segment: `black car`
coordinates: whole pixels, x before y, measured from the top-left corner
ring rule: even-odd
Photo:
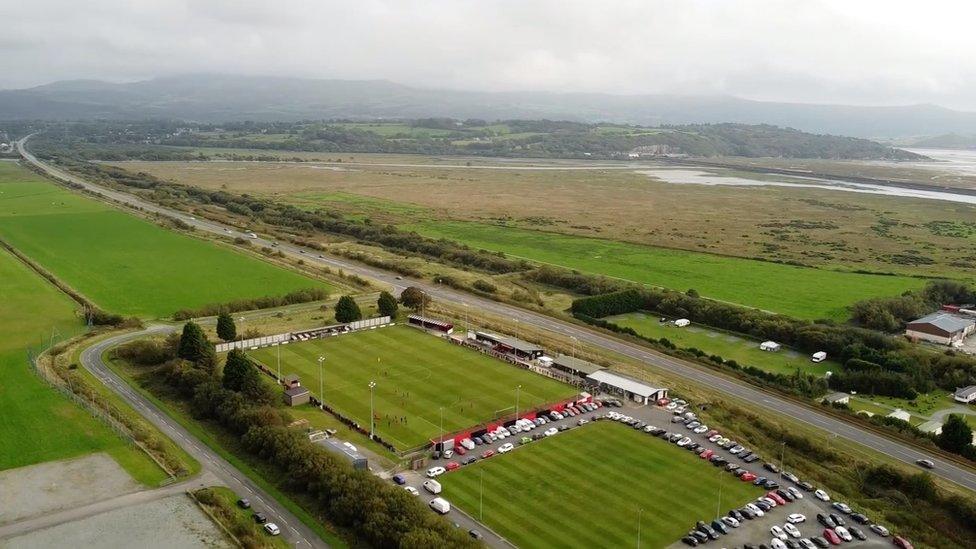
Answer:
[[[462,465],[468,465],[475,462],[478,458],[475,456],[470,456],[466,457],[461,461]]]
[[[716,531],[709,525],[702,521],[698,521],[697,526],[696,524],[698,530],[705,533],[709,538],[713,540],[718,539],[718,535]]]
[[[846,524],[842,517],[836,514],[832,513],[829,516],[834,522],[837,526],[843,526]]]
[[[753,481],[753,484],[757,486],[762,485],[768,480],[766,477],[759,477]]]
[[[772,507],[767,503],[763,501],[757,501],[753,503],[753,504],[758,507],[764,512],[769,511]]]
[[[809,492],[814,490],[814,486],[810,483],[806,481],[801,481],[796,483],[798,487],[804,490]]]
[[[434,450],[432,454],[432,458],[433,460],[437,460],[441,458],[441,451],[437,450]]]
[[[778,489],[780,485],[774,481],[770,479],[768,479],[763,483],[763,487],[769,490],[773,490]]]
[[[256,512],[253,516],[255,522],[261,524],[262,524],[266,523],[268,519],[267,518],[264,514],[260,512]]]
[[[728,463],[728,460],[724,458],[721,457],[715,458],[714,455],[711,461],[714,466],[722,466]]]
[[[482,534],[477,530],[472,529],[468,532],[470,537],[474,539],[482,539]]]
[[[749,471],[745,469],[740,467],[735,468],[737,469],[732,470],[732,474],[737,477],[741,477]]]
[[[791,502],[795,500],[795,498],[792,494],[785,490],[781,489],[777,489],[776,492],[781,497],[785,499],[786,501]]]
[[[748,450],[741,451],[738,455],[739,458],[743,459],[747,458],[752,455],[752,452]]]
[[[760,459],[760,457],[756,454],[751,454],[748,456],[743,458],[743,460],[747,463],[751,463]]]
[[[237,502],[236,502],[238,506],[239,507],[243,509],[247,509],[251,507],[251,505],[248,499],[244,498],[237,500]]]
[[[747,508],[743,508],[737,511],[748,520],[752,520],[756,517],[755,513],[751,510]]]
[[[863,541],[867,539],[865,533],[857,527],[852,526],[847,528],[847,529],[853,536],[859,540]]]
[[[813,543],[822,549],[826,549],[830,546],[829,542],[821,536],[817,536],[810,538]]]
[[[792,539],[788,539],[784,541],[784,542],[788,549],[799,549],[800,547],[799,543]]]
[[[709,536],[705,533],[696,529],[689,532],[689,536],[694,538],[700,543],[705,543],[709,541]]]
[[[849,516],[852,520],[860,524],[866,524],[870,523],[870,519],[864,515],[860,513],[854,513]]]
[[[837,525],[830,516],[819,513],[818,512],[817,517],[818,522],[827,528],[833,528]]]
[[[700,543],[696,537],[690,535],[683,537],[681,541],[687,545],[693,547],[697,547]]]
[[[743,546],[743,549],[757,549],[755,545],[749,544],[748,543]]]
[[[685,449],[689,451],[696,452],[700,451],[703,447],[700,444],[696,443],[692,443],[685,447]]]
[[[720,520],[716,519],[710,524],[714,529],[723,534],[728,534],[729,530],[728,526],[724,525],[726,524]]]
[[[473,438],[473,442],[478,446],[483,445],[484,443],[483,439],[479,436]]]
[[[741,522],[743,519],[744,521],[744,515],[738,510],[734,510],[729,511],[728,516],[729,516]]]

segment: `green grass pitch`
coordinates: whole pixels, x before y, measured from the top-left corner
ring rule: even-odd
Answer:
[[[461,430],[501,415],[513,413],[516,402],[516,387],[520,385],[519,404],[522,410],[573,396],[576,391],[573,387],[453,344],[443,339],[406,326],[393,326],[294,344],[280,346],[282,376],[297,372],[306,387],[315,395],[319,392],[318,356],[324,356],[324,402],[368,428],[370,413],[370,381],[376,381],[374,392],[375,429],[377,434],[400,449],[415,447],[437,437],[440,431],[440,410],[443,406],[443,425],[445,433]],[[278,348],[262,348],[249,354],[272,369],[276,369]]]
[[[677,541],[692,528],[697,520],[712,521],[718,508],[723,513],[761,495],[762,491],[749,483],[744,483],[681,448],[619,424],[605,421],[578,428],[520,447],[508,454],[495,456],[446,474],[439,479],[444,488],[442,496],[474,517],[481,517],[488,526],[520,547],[632,547],[636,545],[639,512],[641,525],[641,548],[665,547]]]
[[[434,222],[408,227],[426,236],[458,240],[473,247],[502,252],[534,261],[681,291],[694,288],[703,296],[806,319],[828,318],[842,320],[849,316],[847,307],[858,300],[879,296],[893,296],[924,285],[924,280],[901,276],[889,276],[825,270],[679,250],[674,250],[591,238],[466,222]]]
[[[299,289],[325,286],[317,281],[211,243],[175,233],[96,201],[63,189],[12,163],[0,163],[0,237],[106,310],[127,315],[163,317],[183,308],[193,309],[207,304],[282,294]]]

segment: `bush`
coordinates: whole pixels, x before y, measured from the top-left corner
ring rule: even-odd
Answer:
[[[184,309],[176,312],[173,316],[174,320],[180,321],[195,318],[217,315],[221,313],[232,313],[242,311],[264,309],[328,299],[329,295],[324,289],[317,288],[299,290],[280,296],[268,296],[260,298],[236,301],[220,304],[210,304],[197,309]]]
[[[487,281],[482,279],[478,279],[471,285],[476,290],[487,293],[494,293],[497,291],[497,287],[493,284]]]

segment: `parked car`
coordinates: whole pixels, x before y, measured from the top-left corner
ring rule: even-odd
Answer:
[[[707,449],[703,451],[698,455],[703,459],[708,459],[714,455],[714,451],[709,449]]]
[[[773,525],[770,529],[770,533],[776,538],[782,540],[786,540],[788,536],[787,535],[783,528],[777,525]]]
[[[274,523],[268,523],[264,524],[264,529],[268,534],[272,536],[276,536],[280,534],[280,528]]]
[[[411,486],[405,486],[404,489],[406,492],[414,496],[415,496],[419,495],[419,491],[415,488]]]
[[[766,497],[773,500],[777,505],[784,505],[787,503],[785,499],[777,493],[772,491],[767,493]]]
[[[687,545],[691,547],[697,547],[700,543],[697,538],[691,535],[683,537],[681,541]]]
[[[749,520],[754,520],[757,516],[752,510],[745,507],[736,511],[736,512],[740,514],[745,518]]]
[[[817,546],[810,540],[805,538],[803,538],[799,540],[799,544],[802,549],[816,549]]]
[[[558,429],[554,427],[551,427],[544,432],[544,435],[548,437],[548,436],[552,436],[558,433]]]
[[[722,438],[720,434],[715,434],[710,436],[709,436],[708,440],[713,443],[721,439]]]
[[[794,513],[787,516],[787,521],[792,524],[797,524],[802,523],[806,521],[805,515],[798,513]]]
[[[782,477],[787,479],[794,483],[798,483],[799,481],[798,477],[794,474],[790,472],[785,471],[781,473]]]
[[[851,526],[847,528],[850,534],[859,540],[863,541],[867,539],[867,537],[863,531],[856,527]]]
[[[844,526],[837,526],[834,530],[838,537],[840,537],[842,541],[848,542],[852,541],[853,537]]]
[[[525,436],[520,439],[520,443],[523,444],[527,444],[533,441],[533,438],[528,436]]]
[[[474,539],[479,540],[483,538],[482,534],[477,530],[476,529],[472,529],[468,532],[470,537]]]
[[[862,524],[866,524],[870,523],[870,519],[866,516],[860,513],[851,513],[850,518],[855,522]]]
[[[836,525],[843,526],[845,525],[845,522],[843,518],[837,514],[833,513],[828,514],[830,517]]]
[[[247,509],[251,507],[251,504],[248,499],[244,498],[237,500],[237,502],[236,502],[238,506],[239,507],[243,509]],[[398,483],[402,485],[402,482]]]
[[[693,429],[693,433],[700,434],[706,432],[708,428],[704,425],[701,425]]]
[[[732,509],[734,510],[729,511],[728,516],[732,517],[732,518],[736,519],[736,521],[741,523],[745,519],[745,515],[739,510],[738,510]]]
[[[729,527],[733,528],[737,528],[741,525],[738,520],[731,516],[726,516],[721,518],[721,521]]]
[[[801,534],[798,528],[793,524],[788,522],[783,525],[783,530],[789,535],[794,538],[800,538]]]
[[[784,502],[792,502],[796,498],[786,490],[782,489],[778,489],[774,492],[786,501]]]
[[[457,455],[462,456],[466,454],[468,450],[463,446],[457,446],[456,451]],[[473,447],[473,442],[472,445]]]
[[[845,503],[841,502],[837,502],[835,501],[832,505],[832,507],[843,513],[847,514],[851,514],[853,512],[851,508]]]
[[[744,447],[738,444],[729,449],[729,452],[735,455],[739,454],[741,452],[745,449]]]
[[[812,538],[812,542],[819,548],[824,549],[830,546],[830,544],[824,537],[820,536],[815,536],[817,537]]]
[[[760,500],[758,500],[753,504],[763,511],[767,512],[774,507],[768,503],[768,502]]]
[[[801,491],[795,487],[791,486],[786,489],[794,498],[795,499],[803,499],[803,495]]]
[[[455,462],[451,461],[453,462],[448,462],[445,467],[447,471],[453,471],[459,468],[460,466],[459,462]]]
[[[782,539],[775,538],[770,541],[770,547],[773,549],[787,549],[787,546]]]
[[[714,528],[713,528],[706,523],[702,521],[698,521],[697,526],[698,530],[704,532],[709,538],[713,540],[718,539],[718,535]]]
[[[268,520],[265,514],[260,512],[256,512],[253,516],[254,521],[259,524],[263,524],[267,522]]]
[[[814,493],[815,497],[823,501],[830,501],[830,496],[825,491],[821,489],[817,489]]]
[[[442,454],[442,458],[445,459],[449,459],[453,457],[454,453],[454,451],[449,449],[450,450],[444,450]]]
[[[511,443],[505,443],[498,448],[498,453],[506,453],[514,449],[514,445]]]
[[[683,437],[676,443],[679,447],[683,447],[691,443],[691,439],[687,437]]]
[[[778,467],[774,463],[768,462],[763,465],[764,468],[773,473],[779,473],[780,471]]]
[[[710,540],[709,536],[705,533],[694,528],[693,530],[689,532],[689,536],[694,537],[700,543],[706,543]]]
[[[435,466],[427,470],[426,475],[429,478],[433,478],[438,476],[446,472],[446,468],[439,466]]]
[[[752,512],[756,517],[762,517],[765,513],[759,506],[754,503],[745,504],[745,508]]]
[[[477,457],[473,456],[469,456],[460,462],[464,465],[468,465],[477,461]]]
[[[758,455],[754,454],[750,454],[741,458],[747,463],[751,463],[761,458]]]
[[[717,519],[712,521],[711,526],[717,531],[723,534],[728,534],[729,530],[728,526],[724,524],[725,523]]]
[[[755,474],[750,472],[746,472],[746,473],[739,477],[744,482],[751,482],[755,480],[756,478]]]
[[[774,481],[770,479],[768,479],[763,483],[763,487],[770,490],[774,490],[778,488],[779,488],[779,484]]]
[[[808,492],[813,491],[814,488],[813,485],[808,482],[804,481],[801,481],[796,483],[800,488]]]
[[[828,528],[832,528],[836,526],[836,525],[830,517],[831,516],[823,514],[818,512],[817,519],[819,523]]]
[[[842,542],[841,538],[830,528],[826,528],[823,532],[823,537],[827,539],[832,545],[840,545]]]
[[[886,537],[890,535],[889,530],[885,527],[881,525],[877,524],[871,524],[870,529],[878,535],[882,537]]]
[[[489,449],[487,450],[481,454],[481,459],[486,459],[491,457],[495,454],[494,450]]]

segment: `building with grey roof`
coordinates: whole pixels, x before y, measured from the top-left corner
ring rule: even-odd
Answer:
[[[921,340],[946,345],[954,346],[961,345],[964,339],[976,330],[976,320],[965,318],[948,312],[940,311],[925,316],[907,324],[905,335],[914,340]]]
[[[609,393],[620,394],[629,400],[646,405],[667,397],[668,389],[651,386],[639,380],[603,369],[588,375],[587,382],[598,389]]]
[[[976,385],[960,388],[955,391],[953,396],[955,401],[962,403],[968,404],[976,401]]]

